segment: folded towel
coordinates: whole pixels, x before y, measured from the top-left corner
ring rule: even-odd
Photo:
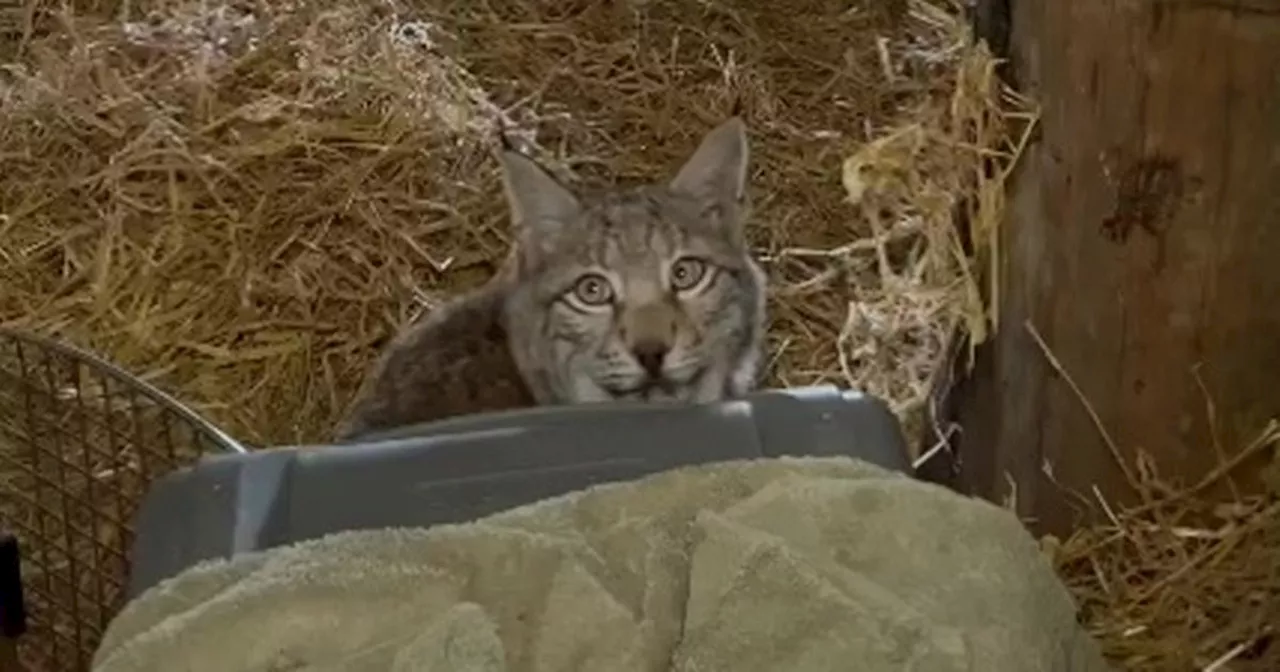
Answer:
[[[97,672],[322,670],[443,672],[554,671],[786,671],[1087,672],[1108,670],[1093,640],[1077,626],[1073,602],[1032,539],[1012,514],[992,505],[859,462],[837,458],[760,460],[691,467],[546,500],[463,525],[351,532],[195,567],[154,587],[131,603],[113,620],[94,659]]]

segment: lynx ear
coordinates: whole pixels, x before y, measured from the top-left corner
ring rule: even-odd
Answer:
[[[748,173],[749,151],[745,125],[740,117],[735,116],[709,132],[702,140],[698,148],[680,169],[670,184],[671,189],[693,195],[723,209],[727,214],[736,213],[744,198]]]
[[[553,234],[578,215],[580,208],[579,200],[553,176],[533,159],[513,149],[505,148],[499,154],[506,196],[511,212],[513,225],[521,239],[545,240],[546,234]]]

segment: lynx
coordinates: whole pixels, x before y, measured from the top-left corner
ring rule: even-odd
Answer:
[[[335,430],[335,441],[345,442],[367,434],[479,412],[506,410],[531,406],[535,404],[512,361],[501,322],[501,306],[504,288],[499,277],[431,311],[399,333],[384,350],[375,365],[367,374],[346,416]]]
[[[341,441],[369,432],[465,414],[526,406],[633,400],[714,401],[747,393],[755,386],[762,355],[765,277],[743,240],[748,154],[745,126],[736,116],[711,132],[670,181],[576,195],[535,161],[510,147],[499,154],[516,242],[504,267],[488,283],[435,310],[396,337],[365,380],[336,436]]]
[[[511,354],[532,396],[542,405],[622,400],[708,402],[744,394],[756,385],[764,324],[765,276],[749,252],[743,236],[748,168],[748,146],[744,124],[736,116],[710,132],[670,181],[576,195],[535,162],[510,148],[502,153],[503,175],[517,239],[503,311]]]

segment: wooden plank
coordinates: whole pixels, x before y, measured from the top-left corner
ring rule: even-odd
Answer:
[[[996,501],[1015,496],[1019,512],[1059,532],[1075,524],[1095,486],[1109,500],[1133,501],[1129,479],[1113,452],[1130,464],[1139,450],[1149,453],[1164,475],[1194,483],[1280,410],[1280,235],[1280,3],[1231,0],[1072,0],[1072,2],[1011,2],[1011,74],[1042,107],[1039,140],[1029,149],[1011,185],[1010,216],[1003,233],[1001,331],[982,355],[975,377],[955,414],[965,428],[964,470],[973,490]],[[1079,395],[1046,357],[1047,348],[1079,389]],[[1215,422],[1206,408],[1209,397],[1215,402]],[[1114,452],[1097,425],[1113,436]]]

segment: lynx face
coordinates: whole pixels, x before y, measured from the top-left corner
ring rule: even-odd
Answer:
[[[672,181],[578,198],[527,157],[508,151],[503,158],[507,189],[518,234],[513,279],[503,311],[513,359],[538,403],[575,403],[628,400],[714,401],[743,394],[754,386],[758,372],[764,316],[764,277],[742,240],[741,217],[747,154],[744,127],[734,118],[711,133]]]

